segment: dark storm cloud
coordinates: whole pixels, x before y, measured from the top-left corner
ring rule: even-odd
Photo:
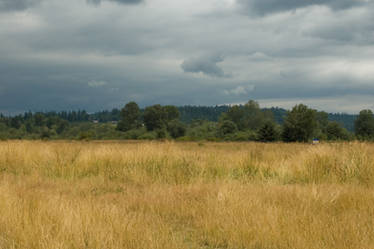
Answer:
[[[28,110],[37,111],[84,109],[91,111],[105,109],[109,109],[117,106],[125,100],[133,90],[130,85],[125,89],[118,89],[118,82],[125,79],[123,77],[119,80],[118,75],[107,73],[95,73],[101,68],[90,65],[84,65],[77,63],[55,64],[51,65],[47,62],[38,62],[30,63],[30,61],[21,62],[17,61],[3,62],[0,62],[0,78],[1,86],[0,97],[0,106],[2,110],[7,110],[11,113]],[[110,78],[110,81],[106,82],[106,78]]]
[[[368,2],[364,0],[281,0],[283,1],[277,0],[238,0],[241,5],[246,7],[247,11],[250,13],[261,15],[265,15],[278,12],[289,11],[295,10],[299,8],[303,8],[315,5],[327,6],[333,10],[339,10],[346,9],[362,5]]]
[[[163,105],[172,104],[176,105],[189,104],[208,104],[215,103],[216,94],[219,94],[219,89],[214,90],[208,85],[201,85],[200,80],[187,78],[178,78],[179,84],[175,84],[175,77],[154,78],[151,85],[147,79],[127,77],[116,71],[107,72],[98,66],[77,62],[62,64],[43,62],[22,62],[16,61],[10,62],[0,61],[0,80],[1,84],[0,91],[0,112],[6,110],[10,113],[16,113],[29,110],[38,111],[84,109],[88,111],[94,111],[121,107],[129,101],[135,101],[144,107],[158,103]]]
[[[144,1],[142,0],[85,0],[88,2],[86,3],[97,5],[101,4],[102,1],[107,1],[116,2],[122,4],[138,4]]]
[[[183,72],[192,73],[202,73],[209,76],[220,77],[224,77],[225,75],[224,71],[218,66],[217,67],[217,63],[222,62],[225,60],[221,57],[223,56],[215,55],[213,56],[204,56],[193,58],[188,59],[183,62],[181,66],[181,68],[185,71]]]
[[[21,11],[29,8],[41,2],[41,0],[0,0],[0,11],[4,12],[5,11]]]
[[[81,109],[92,111],[121,107],[127,102],[135,101],[141,106],[157,104],[191,105],[210,105],[245,102],[249,99],[267,100],[274,99],[288,100],[305,98],[311,101],[323,98],[332,99],[350,94],[355,95],[358,102],[360,96],[369,96],[359,103],[365,103],[374,93],[374,35],[373,5],[362,2],[342,0],[308,0],[238,0],[246,12],[266,18],[250,18],[237,12],[237,4],[232,0],[154,0],[139,4],[141,0],[50,0],[41,2],[29,0],[0,0],[0,110],[48,110]],[[347,110],[359,111],[358,106],[350,109],[342,102],[334,109],[327,104],[321,109],[342,111]],[[30,8],[26,13],[8,13],[3,10],[24,10]],[[325,6],[305,8],[301,11],[290,11],[314,5]],[[91,7],[86,4],[103,4],[100,8]]]

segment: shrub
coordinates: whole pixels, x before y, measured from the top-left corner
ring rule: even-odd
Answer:
[[[153,140],[157,139],[157,135],[156,132],[147,132],[138,137],[138,139],[145,140]]]

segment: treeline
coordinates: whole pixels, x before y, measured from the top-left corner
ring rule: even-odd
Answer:
[[[40,114],[46,117],[57,117],[70,122],[83,122],[96,120],[101,123],[119,121],[121,117],[120,113],[120,109],[115,108],[110,111],[106,110],[93,113],[88,113],[84,110],[74,111],[50,112],[43,112],[34,113],[28,112],[22,115],[16,116],[15,119],[20,121],[29,119],[31,117],[36,114]],[[218,122],[221,114],[226,112],[231,108],[227,104],[222,106],[183,106],[177,107],[180,113],[180,121],[184,123],[189,124],[197,120],[204,120]],[[329,113],[327,118],[331,121],[337,121],[345,128],[350,131],[354,131],[354,121],[357,117],[357,115],[353,115],[340,113]],[[262,108],[262,110],[270,110],[273,114],[275,122],[282,125],[287,112],[284,108],[273,107],[271,108]],[[239,105],[240,108],[244,108],[244,105]],[[144,109],[139,109],[143,112],[144,112]]]
[[[331,121],[328,113],[312,109],[302,104],[297,105],[290,111],[284,111],[278,108],[262,109],[256,101],[250,100],[244,105],[235,105],[227,108],[225,112],[221,112],[217,122],[205,120],[193,120],[191,123],[181,122],[181,113],[177,107],[156,105],[147,107],[143,112],[135,102],[128,103],[121,111],[121,118],[117,126],[117,130],[122,132],[133,139],[151,139],[172,138],[180,140],[242,141],[255,141],[270,142],[274,141],[297,142],[307,142],[313,139],[324,140],[351,140],[355,139],[366,140],[370,140],[374,139],[374,116],[370,110],[362,110],[354,121],[354,133],[350,132],[337,121]]]
[[[374,119],[370,110],[362,110],[358,116],[348,115],[352,125],[344,128],[344,122],[347,118],[347,114],[330,114],[311,109],[304,105],[297,105],[290,112],[280,108],[261,108],[256,101],[250,100],[244,105],[205,107],[186,106],[182,107],[154,105],[142,109],[134,102],[127,103],[121,110],[116,109],[89,114],[85,111],[79,111],[36,113],[28,112],[24,114],[11,117],[0,116],[0,139],[175,139],[187,141],[201,140],[220,141],[261,141],[265,142],[278,141],[295,142],[293,141],[306,142],[312,139],[327,140],[346,140],[359,139],[372,140],[374,136]]]

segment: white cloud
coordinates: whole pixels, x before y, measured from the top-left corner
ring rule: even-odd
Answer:
[[[271,57],[270,57],[264,53],[260,52],[256,52],[252,54],[249,57],[251,61],[262,61],[271,60]]]
[[[227,90],[223,90],[224,94],[229,95],[238,95],[236,96],[242,95],[246,95],[254,91],[255,90],[255,86],[254,85],[250,85],[248,86],[238,86],[234,88]]]

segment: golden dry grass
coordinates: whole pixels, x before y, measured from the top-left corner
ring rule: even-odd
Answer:
[[[362,143],[342,143],[313,146],[304,144],[205,143],[141,142],[124,143],[116,142],[48,142],[9,141],[0,143],[0,248],[99,248],[220,249],[341,248],[374,248],[374,145]]]

